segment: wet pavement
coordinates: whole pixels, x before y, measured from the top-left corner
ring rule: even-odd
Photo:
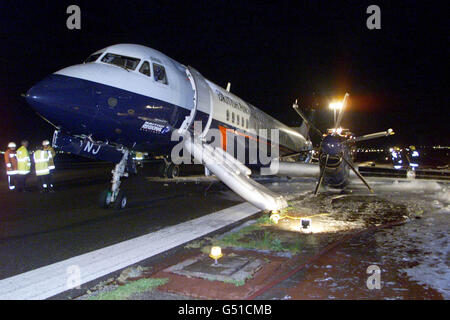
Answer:
[[[40,194],[37,190],[33,177],[29,182],[28,193],[9,192],[5,183],[0,184],[0,196],[2,207],[0,214],[0,279],[2,279],[63,260],[110,245],[142,235],[232,206],[243,201],[227,199],[221,195],[225,188],[217,182],[207,190],[209,182],[190,183],[156,182],[147,180],[148,174],[145,168],[138,176],[127,179],[122,186],[129,198],[129,205],[125,210],[101,209],[97,204],[100,193],[109,186],[111,166],[56,171],[55,176],[55,193]]]
[[[262,265],[243,285],[191,278],[172,274],[168,284],[150,293],[134,296],[134,299],[234,298],[281,299],[449,299],[450,268],[448,235],[450,230],[450,196],[448,182],[399,180],[383,178],[368,178],[375,191],[374,195],[369,194],[361,183],[352,184],[346,191],[323,190],[317,198],[312,195],[316,179],[289,179],[264,177],[257,180],[274,191],[290,196],[292,209],[288,214],[295,217],[311,217],[311,229],[305,230],[300,227],[299,220],[285,219],[267,229],[280,237],[280,246],[295,243],[288,250],[297,249],[280,255],[276,252],[235,248],[227,253],[264,258]],[[123,186],[129,197],[129,207],[122,211],[98,208],[97,203],[100,192],[108,187],[111,167],[100,167],[59,171],[55,177],[56,193],[39,194],[35,188],[24,194],[6,191],[6,185],[0,184],[2,208],[0,215],[0,280],[14,275],[177,224],[239,203],[243,200],[212,178],[186,178],[173,181],[151,178],[152,174],[143,170],[139,176],[128,179]],[[147,267],[154,271],[149,276],[171,274],[162,270],[199,255],[200,249],[188,249],[148,262]],[[380,269],[380,289],[370,289],[367,284],[370,276],[369,267]],[[395,226],[385,225],[399,221],[404,224]],[[283,274],[290,274],[284,279],[279,279]],[[335,243],[339,244],[322,251]]]
[[[335,190],[326,190],[318,197],[312,197],[309,180],[279,179],[265,182],[273,189],[286,194],[294,192],[300,196],[289,203],[294,207],[288,214],[302,216],[319,214],[312,219],[312,228],[306,232],[300,228],[296,220],[285,219],[265,229],[276,233],[286,249],[290,237],[300,249],[284,255],[284,259],[271,250],[239,249],[239,245],[227,249],[228,253],[264,257],[264,266],[242,285],[236,286],[218,281],[212,283],[195,277],[174,276],[167,272],[159,272],[152,276],[171,278],[169,283],[144,296],[148,299],[157,299],[165,294],[173,294],[177,297],[186,297],[206,299],[417,299],[449,299],[450,268],[448,236],[450,229],[450,195],[447,182],[380,179],[370,179],[376,191],[374,195],[369,195],[362,185],[355,184],[343,192]],[[172,266],[193,257],[172,257]],[[242,243],[254,234],[248,233],[243,235]]]
[[[329,191],[330,198],[310,199],[310,205],[303,206],[303,210],[310,212],[315,210],[335,213],[325,218],[361,224],[348,225],[349,237],[334,247],[315,256],[310,255],[314,260],[306,265],[293,275],[264,292],[257,299],[450,299],[450,246],[448,236],[450,232],[450,195],[447,182],[371,179],[375,189],[375,196],[359,195],[363,190],[355,185],[341,195]],[[373,270],[379,270],[379,286],[373,286]],[[333,223],[327,223],[329,238],[336,234],[332,229]],[[403,221],[401,225],[389,225],[396,221]],[[320,231],[316,238],[323,237]],[[325,247],[318,243],[317,247]]]
[[[441,256],[429,257],[434,261],[439,265],[421,264],[424,255],[432,255],[414,247],[406,247],[408,241],[418,242],[420,238],[401,235],[408,227],[396,226],[358,236],[341,244],[336,248],[325,253],[319,257],[314,262],[276,286],[261,295],[258,299],[377,299],[449,299],[449,284],[448,260]],[[375,267],[380,269],[380,288],[368,286],[369,277],[374,274],[369,269]],[[396,243],[390,242],[392,234],[396,234],[400,241]],[[417,274],[417,278],[412,277],[410,273]],[[420,281],[426,276],[427,281]],[[410,268],[415,271],[409,272]]]

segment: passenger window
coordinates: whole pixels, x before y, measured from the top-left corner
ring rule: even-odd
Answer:
[[[226,112],[226,120],[229,121],[230,119],[230,113],[228,109]]]
[[[237,124],[239,127],[240,123],[240,117],[241,116],[237,115]]]
[[[153,63],[153,68],[154,76],[155,80],[159,82],[164,84],[168,84],[165,68],[159,64]]]
[[[235,121],[235,115],[233,111],[232,113],[232,123],[236,122]]]
[[[145,75],[150,77],[151,76],[150,65],[146,60],[142,65],[140,69],[139,68],[139,72]]]

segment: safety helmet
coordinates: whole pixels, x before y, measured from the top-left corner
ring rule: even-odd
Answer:
[[[8,148],[16,148],[16,144],[14,142],[10,142],[8,145]]]
[[[51,143],[47,140],[44,140],[42,143],[43,146],[47,146]]]

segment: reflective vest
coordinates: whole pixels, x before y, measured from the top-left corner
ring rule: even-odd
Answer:
[[[49,162],[49,152],[44,150],[39,150],[35,151],[33,156],[35,164],[35,168],[36,176],[46,175],[50,174],[48,160]]]
[[[48,152],[49,159],[48,162],[49,170],[51,170],[55,169],[54,160],[55,154],[56,154],[53,148],[49,146],[48,147],[44,147],[44,150]]]
[[[144,158],[144,156],[142,152],[136,152],[134,160],[139,161],[143,160]]]
[[[7,174],[8,175],[14,175],[18,173],[18,164],[16,156],[16,152],[10,149],[7,149],[5,152],[4,157],[6,166]]]
[[[31,164],[29,155],[28,151],[25,146],[21,146],[17,151],[16,155],[18,163],[18,174],[24,175],[29,173],[30,171]]]

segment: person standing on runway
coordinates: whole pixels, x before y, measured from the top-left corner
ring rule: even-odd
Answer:
[[[8,144],[8,149],[5,151],[4,156],[6,166],[6,170],[8,181],[9,190],[14,190],[16,187],[16,178],[18,171],[18,163],[16,155],[16,145],[13,141]]]
[[[56,153],[55,151],[48,140],[44,140],[42,144],[43,146],[43,150],[48,152],[48,159],[49,157],[48,163],[48,167],[50,172],[48,178],[49,188],[52,192],[54,190],[53,187],[53,172],[55,168],[54,158],[55,158]]]
[[[33,155],[35,166],[35,173],[38,178],[38,182],[39,188],[41,193],[46,192],[50,189],[49,176],[50,172],[48,163],[49,159],[49,155],[48,151],[44,150],[42,145],[40,149],[36,150]]]
[[[16,155],[18,163],[17,186],[17,191],[25,192],[26,178],[27,180],[28,175],[30,172],[31,163],[29,153],[27,147],[28,149],[28,141],[24,140],[21,143],[21,147],[17,150]]]

